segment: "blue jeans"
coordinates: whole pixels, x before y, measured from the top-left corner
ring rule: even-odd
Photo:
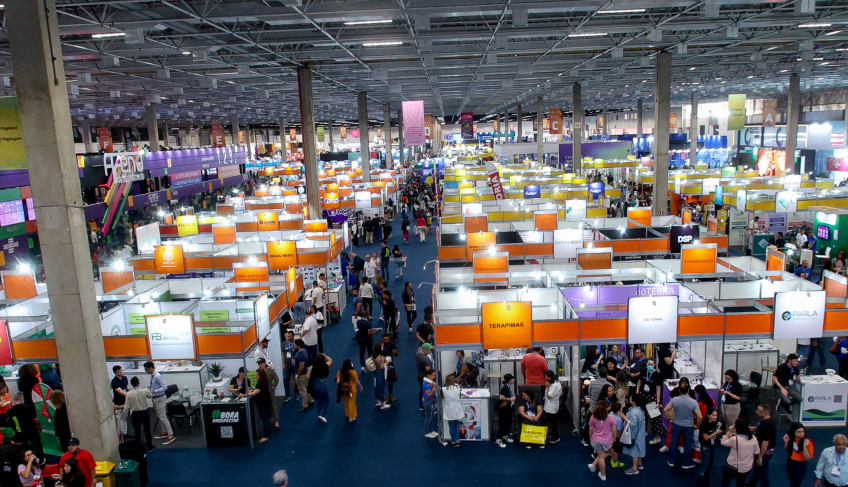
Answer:
[[[386,384],[385,369],[379,369],[375,371],[374,378],[375,383],[374,396],[377,401],[382,401],[386,397],[385,390]]]
[[[325,379],[316,379],[313,383],[313,397],[317,407],[317,415],[326,418],[326,416],[329,404],[329,394]]]
[[[680,436],[683,435],[684,447],[682,465],[687,466],[693,464],[691,453],[693,438],[693,427],[680,426],[676,424],[672,423],[671,436],[669,455],[669,461],[676,465],[681,455],[677,447]]]
[[[459,443],[460,439],[459,429],[459,425],[460,421],[458,420],[448,420],[451,442],[452,443]]]
[[[434,402],[430,402],[424,401],[424,407],[425,417],[423,426],[425,434],[437,431],[437,417],[436,410]]]
[[[295,375],[294,370],[293,364],[291,367],[286,367],[284,371],[283,380],[284,392],[286,396],[296,399],[298,396],[298,392],[296,386],[294,389],[294,395],[291,394],[290,382],[294,380]]]
[[[389,259],[385,259],[381,261],[381,266],[380,273],[384,280],[388,280],[389,278]]]
[[[764,487],[769,487],[769,481],[768,472],[769,464],[774,454],[765,454],[763,457],[763,465],[761,466],[757,465],[756,458],[752,469],[753,473],[751,479],[745,484],[751,487],[756,487],[758,482]]]

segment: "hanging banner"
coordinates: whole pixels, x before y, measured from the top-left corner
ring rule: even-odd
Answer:
[[[5,97],[0,99],[0,129],[2,129],[2,137],[0,137],[0,170],[18,170],[27,168],[26,151],[24,143],[19,111],[18,101],[17,97]]]
[[[549,134],[562,134],[562,126],[563,116],[561,108],[549,108],[549,116],[550,120],[549,127]]]
[[[144,317],[147,328],[147,335],[151,360],[156,361],[179,360],[195,360],[197,356],[195,341],[193,314],[182,315],[153,315]]]
[[[822,290],[814,291],[791,291],[774,293],[774,339],[796,339],[819,338],[823,336],[823,326],[826,303],[826,291]]]
[[[106,152],[114,152],[112,135],[110,128],[106,127],[97,127],[97,133],[99,144],[100,149]]]
[[[649,296],[645,297],[628,297],[627,315],[628,319],[628,343],[665,343],[677,341],[678,310],[679,297],[675,296]]]
[[[483,329],[482,333],[483,349],[512,349],[517,348],[526,349],[532,345],[532,306],[530,302],[496,302],[494,303],[483,303],[481,309]]]
[[[317,138],[318,142],[324,142],[325,140],[325,129],[323,126],[319,126],[318,128],[317,126]]]
[[[425,118],[423,101],[402,101],[403,121],[403,134],[405,143],[410,146],[417,145],[425,145]]]
[[[154,267],[157,274],[180,274],[185,272],[183,248],[179,245],[160,245],[155,248],[154,255]]]
[[[524,199],[541,198],[541,189],[539,185],[528,185],[523,188],[524,190]]]
[[[219,123],[211,123],[211,143],[213,147],[226,147],[226,134],[223,125]]]
[[[480,232],[476,233],[466,234],[466,257],[467,261],[473,262],[473,253],[480,253],[488,251],[496,245],[496,234],[493,232]]]
[[[254,315],[256,327],[257,340],[267,338],[270,333],[270,328],[271,320],[269,306],[269,294],[263,294],[254,301]]]
[[[267,212],[261,212],[257,214],[257,230],[261,232],[270,231],[276,231],[280,230],[278,213],[273,211]]]
[[[434,128],[435,122],[434,117],[430,114],[425,114],[425,128],[424,126],[425,134],[425,140],[434,140]]]
[[[176,217],[177,223],[178,235],[182,237],[199,234],[199,230],[197,218],[195,215],[182,215]]]
[[[745,123],[745,114],[746,94],[728,94],[728,104],[729,112],[727,130],[740,130],[744,129]]]
[[[294,306],[294,304],[298,302],[299,295],[303,288],[302,279],[297,279],[297,267],[290,267],[286,273],[286,292],[288,301],[287,301],[290,308]]]
[[[474,139],[474,133],[473,112],[464,112],[460,114],[460,119],[461,135],[462,139]]]
[[[351,131],[351,137],[354,139],[359,139],[360,137],[360,129],[356,128],[353,128]]]
[[[778,101],[775,99],[764,99],[763,102],[763,116],[762,127],[771,127],[776,125],[778,114]]]
[[[487,178],[494,194],[495,199],[498,200],[505,199],[505,192],[502,184],[501,183],[499,172],[496,166],[492,162],[488,161],[485,164],[488,175]]]
[[[676,113],[671,113],[669,117],[669,128],[672,129],[676,129],[678,128],[679,120],[679,115]]]
[[[717,244],[702,244],[700,245],[681,245],[681,274],[711,274],[715,272],[717,253]]]
[[[347,127],[345,126],[341,126],[340,129],[340,138],[344,140],[347,136]]]

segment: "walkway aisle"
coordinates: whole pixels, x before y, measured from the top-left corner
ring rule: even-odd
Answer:
[[[314,409],[298,414],[299,403],[289,402],[283,406],[280,417],[281,429],[269,442],[256,448],[160,449],[149,455],[150,487],[221,486],[270,486],[272,473],[281,467],[289,471],[291,487],[347,486],[494,485],[530,486],[551,482],[555,485],[604,485],[585,465],[591,461],[589,450],[569,435],[571,429],[561,425],[562,441],[543,450],[527,450],[516,445],[501,450],[489,442],[467,443],[458,451],[423,437],[422,418],[417,405],[418,388],[414,363],[417,342],[402,316],[399,334],[398,382],[395,391],[398,400],[387,411],[374,408],[372,376],[368,373],[362,382],[366,390],[358,395],[359,419],[353,423],[345,421],[343,406],[332,401],[328,414],[329,424],[319,423]],[[418,301],[419,324],[423,318],[423,310],[431,301],[431,285],[417,286],[421,282],[433,282],[433,264],[422,270],[424,263],[436,257],[434,234],[424,243],[402,244],[397,219],[390,246],[398,243],[409,258],[403,281],[392,278],[390,287],[399,305],[404,279],[414,284]],[[636,477],[626,477],[621,469],[608,468],[608,485],[620,485],[626,481],[629,486],[694,485],[693,471],[671,470],[665,464],[666,455],[657,452],[658,446],[649,446],[644,471]],[[358,346],[352,339],[351,310],[348,306],[339,323],[330,326],[324,334],[325,350],[335,360],[330,374],[334,377],[345,358],[351,358],[358,369]],[[772,486],[787,487],[784,455],[776,454],[770,469]],[[816,444],[816,460],[836,429],[810,430]],[[725,454],[722,450],[718,455],[712,474],[712,485],[718,485]],[[378,244],[353,248],[361,255],[378,250]],[[813,483],[811,464],[806,484]],[[331,399],[335,399],[335,387],[330,386]]]

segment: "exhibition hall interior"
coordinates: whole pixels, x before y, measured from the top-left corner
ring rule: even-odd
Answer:
[[[187,485],[417,485],[440,482],[533,485],[543,478],[586,485],[671,483],[706,486],[848,487],[848,260],[848,2],[830,0],[4,0],[0,13],[0,487],[173,487]]]

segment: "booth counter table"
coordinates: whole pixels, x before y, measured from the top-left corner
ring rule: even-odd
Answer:
[[[205,400],[201,403],[204,437],[208,447],[248,446],[252,443],[248,403],[247,398],[236,398],[226,397],[222,399]]]
[[[724,348],[724,369],[733,369],[737,371],[741,377],[748,378],[750,371],[762,372],[762,359],[766,357],[768,365],[773,366],[779,365],[779,349],[770,344],[762,343],[750,343],[748,344],[726,344]]]
[[[800,390],[802,400],[800,404],[800,421],[808,427],[831,426],[846,426],[846,398],[848,398],[848,381],[839,376],[835,375],[823,375],[801,376],[799,382],[794,385]]]
[[[335,282],[329,283],[325,296],[325,305],[329,307],[330,306],[336,307],[340,310],[344,309],[346,305],[346,289],[344,285],[340,280]]]
[[[489,390],[485,388],[477,388],[473,389],[462,389],[460,399],[464,413],[464,418],[460,420],[460,439],[471,441],[487,441],[491,439],[491,423],[492,419],[490,399],[492,396]],[[447,421],[443,419],[442,438],[450,442],[449,426]]]
[[[160,367],[158,364],[156,369],[162,376],[167,386],[174,384],[181,390],[187,387],[192,391],[201,391],[205,381],[204,373],[205,375],[206,363],[199,366],[192,365],[186,366],[170,366]],[[150,383],[150,377],[142,367],[136,368],[124,368],[124,375],[130,379],[134,376],[138,376],[141,387],[148,387]]]

